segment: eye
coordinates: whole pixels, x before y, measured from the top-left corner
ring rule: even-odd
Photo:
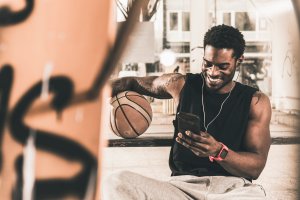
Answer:
[[[218,68],[222,70],[226,69],[230,66],[227,64],[221,64],[217,66],[219,67]]]
[[[204,66],[207,68],[209,68],[213,66],[213,64],[207,61],[204,61]]]

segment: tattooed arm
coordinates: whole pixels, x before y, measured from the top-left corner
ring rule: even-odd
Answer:
[[[164,74],[160,76],[137,77],[129,77],[119,78],[111,81],[112,89],[112,96],[123,91],[129,90],[137,92],[143,95],[151,96],[152,97],[162,99],[168,99],[173,98],[177,101],[180,92],[185,82],[185,75],[177,73],[172,73],[168,74]]]

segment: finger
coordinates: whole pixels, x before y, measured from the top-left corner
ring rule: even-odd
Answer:
[[[189,149],[196,155],[202,157],[208,156],[207,153],[208,152],[205,152],[200,149],[193,146],[192,146],[186,142],[182,139],[178,137],[176,139],[177,142]]]
[[[179,132],[178,135],[179,138],[190,145],[192,145],[192,143],[191,139],[187,137],[183,134]]]
[[[208,154],[209,154],[212,148],[211,149],[210,145],[202,143],[194,143],[194,147],[198,149],[200,151],[207,155]]]
[[[199,141],[194,140],[190,137],[187,136],[187,135],[180,133],[178,133],[178,137],[185,142],[191,146],[195,146],[195,147],[200,146],[196,144],[200,144]]]
[[[202,136],[202,135],[194,133],[190,131],[187,131],[185,132],[187,136],[188,137],[197,142],[204,143],[208,144],[206,143],[208,143],[207,138]]]
[[[196,156],[201,157],[206,157],[208,156],[204,153],[200,151],[195,150],[191,150]]]
[[[190,145],[180,138],[178,137],[176,137],[176,141],[180,144],[188,148],[189,148]]]
[[[201,142],[197,142],[193,140],[189,139],[183,137],[182,139],[181,137],[182,140],[192,147],[193,147],[200,151],[205,153],[206,154],[210,153],[212,150],[212,148],[210,142],[205,143]]]
[[[202,137],[209,138],[211,135],[209,133],[205,132],[202,132],[201,130],[200,134]]]
[[[210,150],[210,147],[208,142],[206,143],[200,142],[192,139],[187,136],[183,135],[182,133],[178,133],[178,137],[184,142],[190,146],[200,150],[203,152],[206,152]],[[207,140],[206,138],[205,140]]]

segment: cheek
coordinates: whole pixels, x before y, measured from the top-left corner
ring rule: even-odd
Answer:
[[[206,69],[202,64],[201,69],[203,73],[204,71],[205,73]]]
[[[224,71],[223,75],[227,77],[228,79],[232,79],[233,78],[235,74],[235,70],[227,70],[229,71]]]

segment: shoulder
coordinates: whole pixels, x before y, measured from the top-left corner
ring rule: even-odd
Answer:
[[[178,95],[183,87],[186,81],[186,75],[185,75],[178,73],[170,73],[168,74],[163,74],[161,77],[164,81],[166,89],[168,90],[173,97]]]
[[[259,119],[263,118],[266,120],[270,120],[271,116],[271,104],[268,96],[264,94],[264,93],[260,91],[256,91],[253,95],[251,100],[250,111],[250,117]]]
[[[169,80],[170,83],[177,83],[179,82],[177,81],[182,82],[184,83],[186,79],[186,75],[185,75],[178,73],[166,73],[168,74],[163,74],[162,77]]]

